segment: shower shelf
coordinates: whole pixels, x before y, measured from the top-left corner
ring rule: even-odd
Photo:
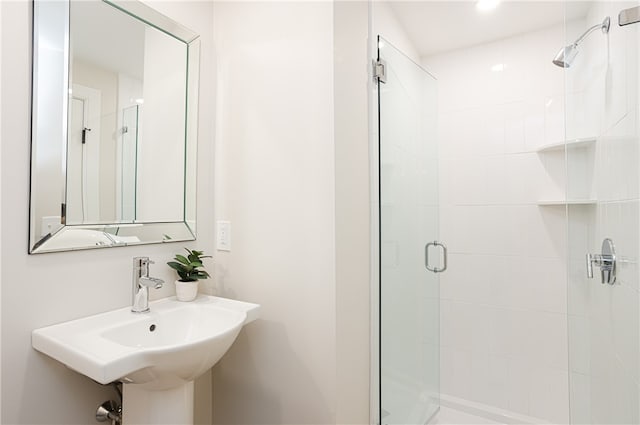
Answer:
[[[581,199],[579,200],[539,200],[537,203],[538,206],[554,206],[575,205],[594,205],[598,202],[593,199]]]
[[[539,147],[536,151],[538,153],[543,153],[547,152],[560,151],[564,150],[565,146],[569,149],[574,149],[592,146],[596,141],[596,137],[590,137],[588,138],[579,138],[550,144]]]

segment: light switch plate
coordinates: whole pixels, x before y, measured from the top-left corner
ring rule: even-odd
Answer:
[[[231,223],[228,221],[217,221],[217,250],[222,251],[231,251]]]
[[[62,226],[61,221],[61,216],[43,216],[41,223],[41,238],[51,233],[52,234],[56,232]]]

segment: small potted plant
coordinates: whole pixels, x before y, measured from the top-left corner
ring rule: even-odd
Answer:
[[[191,301],[196,298],[198,291],[198,281],[201,279],[208,279],[210,276],[203,268],[202,258],[211,258],[211,256],[205,256],[203,251],[185,249],[189,255],[185,256],[179,254],[175,254],[174,261],[169,261],[167,264],[178,273],[179,279],[175,281],[176,289],[176,296],[179,301]]]

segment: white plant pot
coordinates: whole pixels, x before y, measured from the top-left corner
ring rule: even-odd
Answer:
[[[187,282],[183,282],[178,280],[175,281],[176,292],[176,296],[179,301],[193,301],[196,297],[198,293],[198,281]]]

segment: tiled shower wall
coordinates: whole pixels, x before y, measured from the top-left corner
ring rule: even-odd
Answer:
[[[622,9],[635,6],[639,2],[593,2],[587,17],[589,25],[599,22],[607,15],[612,19],[609,36],[589,37],[573,68],[567,74],[567,85],[573,92],[584,93],[584,102],[568,103],[567,108],[591,118],[593,134],[597,137],[592,158],[593,184],[592,192],[598,204],[587,207],[570,207],[569,212],[569,246],[570,264],[569,287],[569,338],[571,402],[572,423],[603,424],[640,424],[640,303],[640,274],[638,269],[640,205],[638,161],[639,157],[638,112],[638,62],[639,40],[638,25],[618,27],[617,16]],[[598,269],[594,270],[594,279],[587,279],[584,269],[584,256],[586,252],[599,253],[603,238],[612,238],[619,258],[617,283],[613,286],[601,284]],[[570,193],[580,182],[580,177],[569,174],[568,186]],[[569,165],[581,161],[575,152],[568,151]],[[567,123],[567,132],[575,131],[571,123]]]
[[[423,64],[438,77],[438,94],[441,191],[441,238],[450,248],[450,268],[441,277],[441,390],[444,394],[557,423],[567,423],[569,418],[567,342],[566,239],[566,215],[564,206],[538,206],[539,200],[563,200],[565,189],[565,168],[563,152],[543,154],[536,151],[542,146],[564,141],[564,78],[562,69],[551,64],[552,57],[565,42],[564,25],[425,58]],[[560,3],[558,13],[564,13]]]

